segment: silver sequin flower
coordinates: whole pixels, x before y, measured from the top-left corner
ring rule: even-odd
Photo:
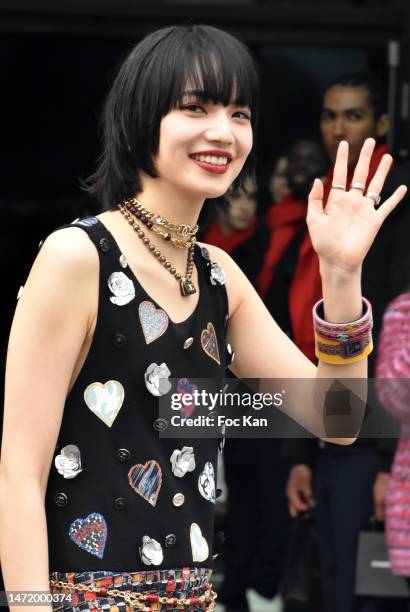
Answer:
[[[123,272],[114,272],[109,276],[108,281],[108,286],[110,290],[113,294],[113,296],[110,296],[110,301],[115,304],[121,306],[126,304],[133,300],[135,296],[135,289],[132,280],[127,277]]]
[[[153,363],[148,366],[148,367],[144,375],[146,387],[151,394],[158,397],[164,395],[170,391],[172,384],[168,379],[171,373],[165,362],[160,365]]]
[[[70,479],[74,478],[83,471],[81,464],[81,456],[79,448],[75,445],[68,445],[63,447],[60,454],[55,457],[54,463],[59,473],[66,479]]]
[[[175,449],[172,454],[170,459],[172,466],[172,471],[174,476],[182,478],[187,472],[192,472],[195,468],[195,458],[193,450],[193,447],[183,446],[182,450]]]
[[[211,264],[210,277],[210,281],[212,285],[224,285],[225,283],[225,274],[223,270],[218,264],[214,263]]]
[[[142,539],[142,545],[139,550],[142,562],[146,565],[153,565],[157,566],[161,564],[163,560],[163,552],[160,543],[146,535]]]
[[[209,262],[210,260],[210,254],[207,248],[205,247],[200,247],[200,251],[202,256],[205,260]]]

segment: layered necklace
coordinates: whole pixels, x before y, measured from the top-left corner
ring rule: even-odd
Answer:
[[[121,213],[153,255],[175,278],[179,283],[182,296],[188,296],[196,293],[196,289],[191,279],[193,270],[194,260],[194,250],[198,225],[192,226],[185,224],[175,224],[168,221],[159,215],[150,211],[136,198],[123,201],[118,207]],[[184,275],[178,272],[172,264],[150,240],[135,219],[137,219],[164,240],[170,242],[177,248],[184,248],[188,249],[186,270]]]

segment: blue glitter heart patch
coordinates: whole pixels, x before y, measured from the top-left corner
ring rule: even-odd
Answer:
[[[87,552],[102,559],[103,557],[108,531],[105,518],[100,513],[91,513],[85,518],[78,518],[73,521],[69,528],[69,536],[76,545]]]

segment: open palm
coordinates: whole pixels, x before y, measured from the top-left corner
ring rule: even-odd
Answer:
[[[340,143],[334,169],[332,187],[325,207],[323,201],[324,191],[322,182],[317,178],[309,195],[307,222],[313,246],[321,261],[329,265],[352,270],[359,268],[384,220],[406,194],[406,188],[403,184],[385,201],[376,209],[374,199],[365,195],[370,192],[380,194],[392,162],[391,155],[384,155],[366,191],[356,188],[346,191],[348,148],[348,143],[344,141]],[[366,184],[370,161],[375,145],[374,139],[367,139],[363,145],[359,159],[355,169],[352,184],[357,183]]]

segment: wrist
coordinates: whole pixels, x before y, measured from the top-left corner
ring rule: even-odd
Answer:
[[[319,268],[322,284],[326,284],[326,286],[339,287],[350,286],[361,282],[362,266],[352,268],[319,260]]]

